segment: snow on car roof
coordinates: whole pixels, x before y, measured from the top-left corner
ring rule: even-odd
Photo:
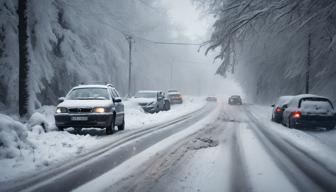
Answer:
[[[161,91],[149,90],[141,90],[137,92],[140,93],[156,93]]]
[[[309,98],[309,97],[320,98],[329,99],[326,97],[320,96],[312,94],[299,94],[301,95],[296,95],[295,97],[296,99]]]
[[[106,88],[109,86],[105,85],[79,85],[75,87],[74,86],[74,90],[76,88]]]

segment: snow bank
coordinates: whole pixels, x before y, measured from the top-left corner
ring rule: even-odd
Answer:
[[[54,115],[56,108],[55,106],[43,106],[34,113],[33,114],[29,120],[27,126],[29,130],[35,132],[39,133],[51,131],[56,130]]]
[[[30,149],[32,147],[31,143],[29,143],[27,139],[28,133],[26,128],[23,124],[19,122],[14,120],[8,116],[0,114],[0,161],[3,159],[11,159],[22,156],[22,150],[26,149]]]

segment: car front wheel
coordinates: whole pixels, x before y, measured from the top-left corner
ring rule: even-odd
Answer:
[[[170,110],[170,103],[166,102],[164,105],[164,110],[166,111]]]
[[[115,125],[115,120],[112,121],[110,126],[106,127],[106,134],[108,135],[113,134]]]
[[[118,131],[123,131],[125,128],[125,120],[123,118],[123,123],[122,124],[118,126]]]
[[[58,131],[64,131],[64,128],[62,127],[57,127]]]

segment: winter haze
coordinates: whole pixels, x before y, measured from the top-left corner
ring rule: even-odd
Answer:
[[[0,191],[97,192],[224,192],[238,191],[271,192],[313,192],[336,191],[336,75],[336,0],[81,0],[0,0]]]

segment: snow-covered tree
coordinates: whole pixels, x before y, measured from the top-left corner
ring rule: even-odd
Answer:
[[[282,94],[295,94],[304,92],[305,88],[305,78],[308,59],[311,59],[310,76],[311,92],[335,97],[336,93],[334,89],[336,77],[334,76],[336,69],[334,62],[335,58],[336,25],[335,21],[336,13],[336,2],[332,0],[318,1],[320,0],[208,0],[195,0],[202,6],[206,6],[207,10],[217,18],[209,46],[208,51],[213,49],[220,48],[220,54],[217,56],[224,61],[217,72],[223,75],[231,69],[233,65],[237,65],[237,77],[240,79],[249,95],[258,100],[273,100],[275,96]],[[234,57],[237,58],[235,63],[227,60]],[[309,36],[311,36],[311,44],[310,49],[308,48]]]

